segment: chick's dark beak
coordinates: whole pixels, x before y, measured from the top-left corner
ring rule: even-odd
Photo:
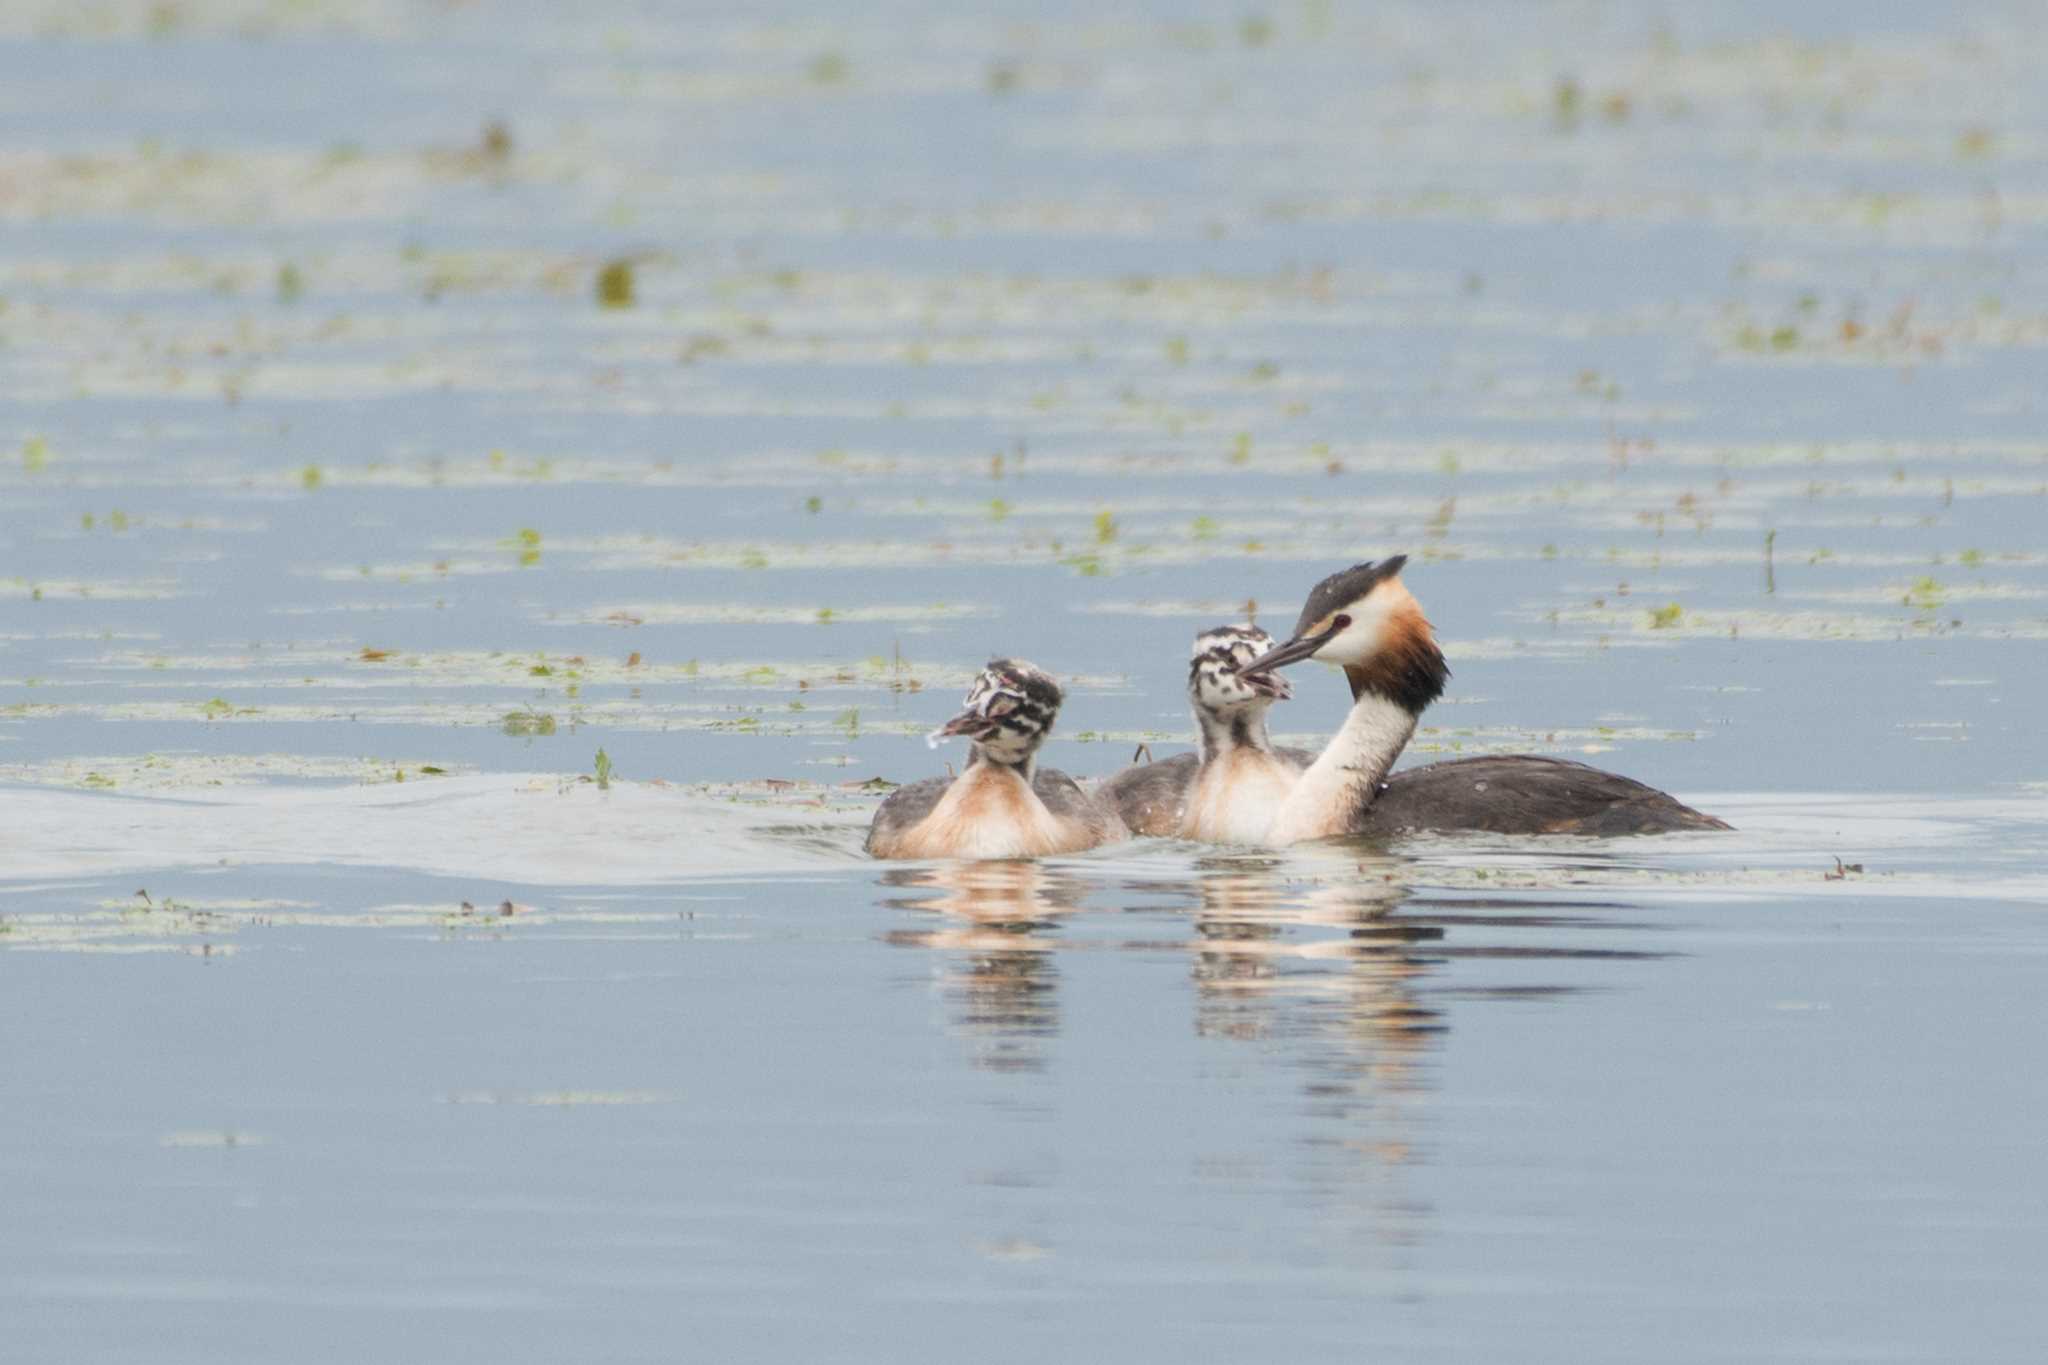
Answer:
[[[1251,674],[1240,671],[1239,678],[1256,693],[1276,701],[1283,701],[1291,698],[1291,686],[1284,676],[1276,672]]]
[[[930,733],[936,737],[959,737],[980,738],[993,731],[997,725],[997,719],[970,709],[952,718]]]

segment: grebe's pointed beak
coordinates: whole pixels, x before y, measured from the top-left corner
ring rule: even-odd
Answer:
[[[998,719],[983,714],[976,710],[969,710],[957,715],[931,731],[925,736],[928,747],[935,748],[945,739],[965,736],[971,740],[983,738],[996,728]]]
[[[1318,634],[1306,636],[1298,636],[1236,670],[1237,676],[1248,681],[1254,680],[1276,669],[1310,657],[1339,632],[1336,626]]]

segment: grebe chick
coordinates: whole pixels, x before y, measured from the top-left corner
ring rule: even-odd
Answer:
[[[957,715],[926,737],[935,747],[939,739],[964,735],[972,745],[966,768],[957,778],[933,778],[899,787],[881,804],[872,822],[865,848],[876,858],[1018,858],[1079,851],[1124,838],[1127,832],[1113,809],[1084,793],[1075,780],[1058,770],[1036,768],[1035,755],[1051,729],[1064,693],[1052,676],[1021,660],[995,659],[975,678]]]
[[[1578,763],[1537,756],[1480,757],[1432,764],[1388,777],[1389,769],[1412,735],[1422,711],[1440,696],[1450,673],[1420,606],[1398,578],[1407,557],[1395,556],[1376,564],[1364,563],[1324,579],[1312,590],[1291,640],[1239,670],[1252,677],[1308,657],[1342,665],[1355,698],[1350,715],[1278,809],[1267,837],[1275,845],[1353,833],[1389,835],[1415,831],[1482,831],[1516,834],[1612,835],[1731,828],[1642,783]]]
[[[1244,676],[1236,671],[1274,647],[1270,634],[1252,625],[1224,625],[1206,631],[1194,638],[1187,689],[1199,737],[1199,751],[1127,769],[1102,783],[1097,797],[1114,807],[1133,833],[1235,843],[1260,843],[1276,807],[1316,755],[1301,749],[1277,749],[1268,738],[1266,718],[1271,705],[1292,695],[1286,680],[1278,673]]]

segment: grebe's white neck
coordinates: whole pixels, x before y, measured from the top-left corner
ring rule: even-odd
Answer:
[[[1267,840],[1278,846],[1350,833],[1377,795],[1382,782],[1414,732],[1418,714],[1372,689],[1359,692],[1342,728],[1332,737],[1314,763],[1303,773],[1275,815]]]
[[[1440,696],[1450,672],[1419,605],[1394,575],[1405,560],[1398,556],[1379,565],[1363,564],[1316,585],[1291,641],[1261,656],[1239,674],[1253,676],[1300,659],[1313,658],[1343,665],[1354,703],[1341,728],[1280,803],[1268,828],[1267,842],[1286,845],[1359,830],[1390,769],[1413,734],[1420,714]]]

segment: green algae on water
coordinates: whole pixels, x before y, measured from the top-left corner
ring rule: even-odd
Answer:
[[[596,298],[601,308],[624,309],[633,307],[636,301],[635,266],[629,258],[617,258],[605,263],[598,272],[595,287]]]

